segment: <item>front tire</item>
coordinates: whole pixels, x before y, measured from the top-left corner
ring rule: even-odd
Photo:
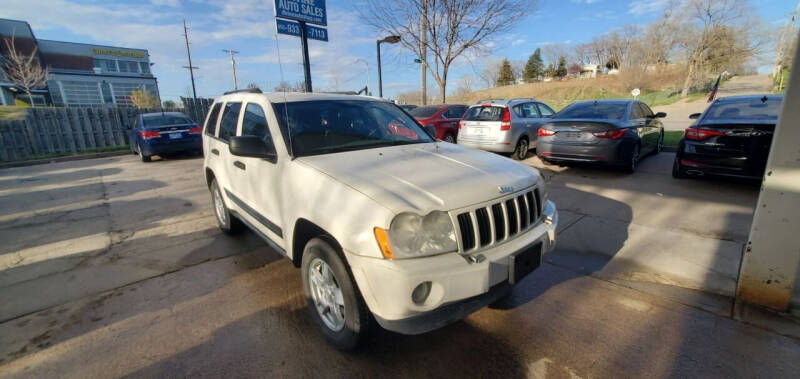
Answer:
[[[314,238],[307,243],[304,249],[301,268],[304,293],[311,316],[319,327],[326,340],[340,350],[347,351],[355,349],[366,337],[370,328],[370,313],[347,269],[344,260],[336,249],[323,238]]]
[[[219,187],[216,179],[212,179],[210,187],[214,211],[219,229],[227,234],[234,235],[240,233],[244,230],[244,225],[241,220],[233,216],[225,204]]]
[[[519,160],[523,160],[527,157],[529,150],[529,143],[526,137],[520,138],[512,155],[512,159]]]

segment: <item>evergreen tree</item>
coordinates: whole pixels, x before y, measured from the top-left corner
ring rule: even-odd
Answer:
[[[496,82],[496,86],[502,86],[514,84],[515,80],[513,72],[511,68],[511,65],[508,59],[504,59],[501,65]]]
[[[534,52],[529,58],[524,69],[523,74],[523,79],[527,82],[531,82],[539,79],[539,77],[544,75],[544,65],[541,56],[541,52],[538,47]]]
[[[555,76],[560,77],[564,77],[567,75],[566,62],[565,58],[564,56],[560,56],[558,62],[558,66],[555,73]]]

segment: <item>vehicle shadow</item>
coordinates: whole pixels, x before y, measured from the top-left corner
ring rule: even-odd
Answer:
[[[114,167],[110,167],[101,169],[91,168],[81,169],[69,172],[62,172],[43,174],[36,172],[21,175],[17,178],[0,180],[0,189],[6,190],[24,187],[29,187],[39,185],[51,185],[69,181],[69,182],[76,181],[104,176],[109,176],[120,173],[122,169]]]

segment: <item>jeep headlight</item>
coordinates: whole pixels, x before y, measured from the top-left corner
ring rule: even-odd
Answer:
[[[411,258],[457,251],[456,237],[453,223],[448,214],[441,211],[434,211],[424,216],[411,213],[402,213],[396,216],[391,223],[388,233],[389,246],[385,246],[390,249],[392,258]]]

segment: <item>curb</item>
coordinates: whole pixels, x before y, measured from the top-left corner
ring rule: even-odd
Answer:
[[[65,162],[82,160],[98,158],[128,155],[132,154],[130,150],[119,150],[115,151],[96,153],[72,155],[68,156],[22,161],[0,163],[0,169],[23,167],[43,164]]]

